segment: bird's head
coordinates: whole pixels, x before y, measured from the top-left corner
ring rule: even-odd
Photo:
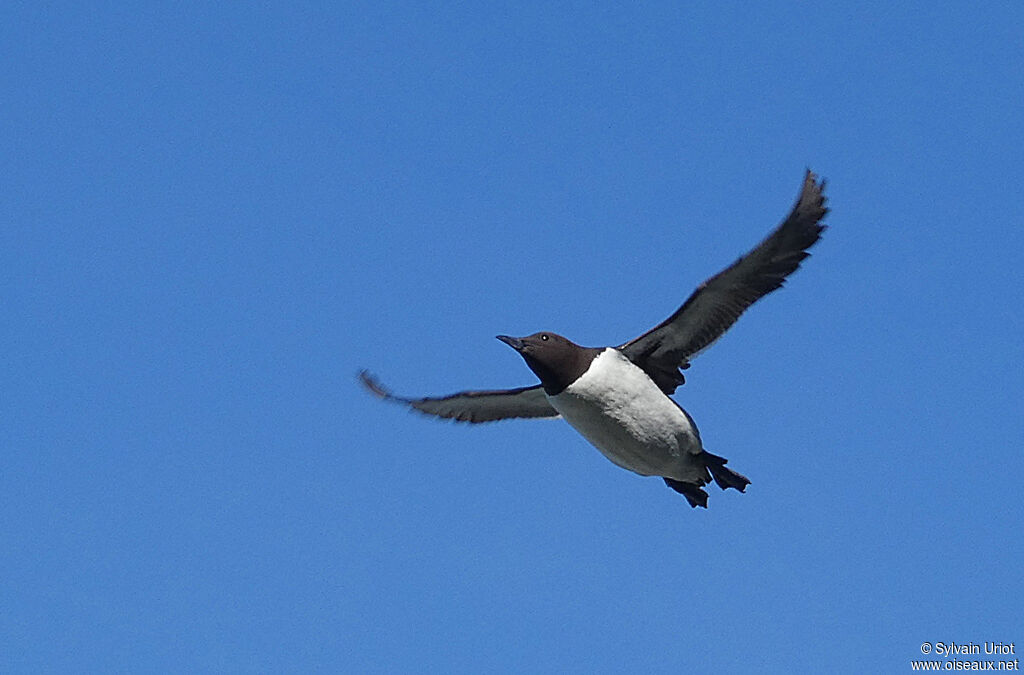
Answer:
[[[549,332],[539,332],[522,338],[500,335],[496,337],[517,351],[524,359],[529,367],[539,378],[544,386],[546,392],[553,395],[562,391],[586,370],[596,354],[599,350],[581,347],[563,336]]]

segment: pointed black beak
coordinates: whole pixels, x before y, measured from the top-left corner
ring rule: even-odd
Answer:
[[[514,349],[519,352],[523,349],[524,345],[522,339],[508,336],[504,335],[499,335],[495,337],[505,343]]]

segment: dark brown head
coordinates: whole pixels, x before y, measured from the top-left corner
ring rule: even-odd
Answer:
[[[587,348],[579,346],[566,338],[551,332],[540,332],[523,338],[517,338],[501,335],[496,337],[517,351],[524,359],[529,367],[540,379],[546,393],[552,396],[560,393],[586,371],[595,357],[604,350],[597,348]]]

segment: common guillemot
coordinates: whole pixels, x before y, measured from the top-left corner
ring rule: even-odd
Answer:
[[[670,317],[643,335],[616,347],[582,347],[555,333],[542,332],[521,338],[500,335],[496,337],[518,351],[541,384],[508,390],[466,391],[443,397],[409,398],[393,395],[366,371],[360,373],[361,382],[374,394],[438,417],[476,423],[512,418],[563,418],[613,463],[641,475],[661,477],[670,488],[684,495],[692,507],[707,507],[708,494],[701,488],[713,480],[723,489],[731,487],[743,493],[750,480],[726,467],[727,460],[704,450],[698,431],[690,415],[669,396],[685,381],[681,370],[688,368],[691,360],[726,332],[745,310],[762,297],[782,286],[786,277],[797,269],[826,227],[820,223],[826,212],[824,192],[825,183],[808,170],[795,205],[785,220],[755,248],[721,272],[702,283]]]

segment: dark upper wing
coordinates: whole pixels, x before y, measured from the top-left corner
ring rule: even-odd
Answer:
[[[560,416],[549,404],[541,385],[508,390],[460,392],[446,397],[411,399],[397,396],[382,387],[378,381],[365,370],[359,373],[360,381],[373,393],[383,399],[406,404],[423,413],[463,422],[479,423],[512,418],[550,418]]]
[[[827,212],[823,191],[826,183],[808,170],[797,202],[785,221],[755,248],[723,271],[702,283],[675,313],[656,327],[619,348],[631,360],[646,371],[665,393],[672,393],[684,379],[678,369],[688,367],[689,359],[709,346],[729,329],[744,311],[760,298],[783,285],[785,277],[797,269],[801,261],[809,255],[806,250],[818,240],[825,227],[819,222]]]

